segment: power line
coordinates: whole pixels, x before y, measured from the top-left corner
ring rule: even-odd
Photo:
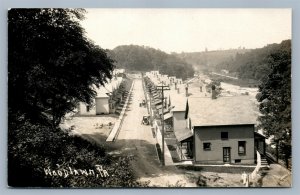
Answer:
[[[162,118],[161,116],[162,120],[162,165],[165,166],[165,158],[164,143],[164,90],[170,90],[169,86],[167,85],[163,85],[163,82],[161,86],[156,86],[156,89],[161,90],[162,95],[161,100],[162,98]]]

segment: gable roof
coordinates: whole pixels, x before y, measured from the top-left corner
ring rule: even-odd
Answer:
[[[167,103],[171,102],[172,111],[185,111],[185,106],[187,99],[185,95],[183,93],[179,93],[178,95],[177,90],[175,90],[173,86],[169,88],[171,89],[164,92],[164,97],[168,98],[167,99]]]
[[[174,133],[178,141],[180,142],[187,139],[188,138],[192,137],[193,135],[192,131],[190,129],[186,128],[181,128],[177,129],[174,129]]]
[[[173,114],[171,113],[167,113],[165,114],[164,115],[164,120],[166,120],[173,117]]]
[[[117,77],[113,79],[111,79],[107,84],[106,82],[103,87],[102,85],[98,88],[94,85],[93,84],[93,89],[95,90],[97,94],[96,93],[96,97],[109,97],[109,93],[110,94],[116,89],[119,87],[123,79],[122,77]]]
[[[172,96],[171,99],[171,106],[173,106],[175,107],[171,110],[174,111],[185,111],[186,107],[187,98],[183,96],[179,95],[175,96]]]
[[[255,111],[256,107],[255,103],[247,96],[235,96],[231,97],[220,97],[216,99],[206,98],[201,97],[197,98],[188,98],[189,106],[189,116],[191,119],[193,126],[201,126],[222,125],[226,125],[249,124],[256,124],[257,115]]]

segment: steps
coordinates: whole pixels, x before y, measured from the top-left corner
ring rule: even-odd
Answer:
[[[125,104],[125,100],[122,100],[122,101],[117,107],[115,112],[116,114],[120,114]],[[126,97],[127,99],[127,96]]]
[[[264,155],[261,155],[261,167],[264,168],[269,168],[269,163],[267,159]]]

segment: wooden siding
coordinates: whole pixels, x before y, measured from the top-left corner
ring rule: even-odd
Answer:
[[[194,143],[195,141],[194,150],[194,159],[196,163],[211,164],[223,164],[223,147],[230,147],[230,162],[235,165],[235,160],[241,160],[240,164],[254,164],[255,160],[254,145],[254,125],[227,125],[225,126],[212,126],[198,127],[194,127]],[[246,154],[242,155],[238,153],[238,141],[246,141]],[[228,132],[228,140],[221,140],[221,132]],[[211,150],[203,150],[203,143],[211,143]]]

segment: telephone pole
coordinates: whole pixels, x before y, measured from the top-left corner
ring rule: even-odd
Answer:
[[[162,165],[165,166],[165,157],[164,142],[164,90],[170,90],[169,86],[168,85],[164,85],[162,81],[162,85],[160,86],[155,87],[159,90],[161,90],[162,96],[162,118],[161,116],[162,120],[162,133],[161,131],[162,135]]]

